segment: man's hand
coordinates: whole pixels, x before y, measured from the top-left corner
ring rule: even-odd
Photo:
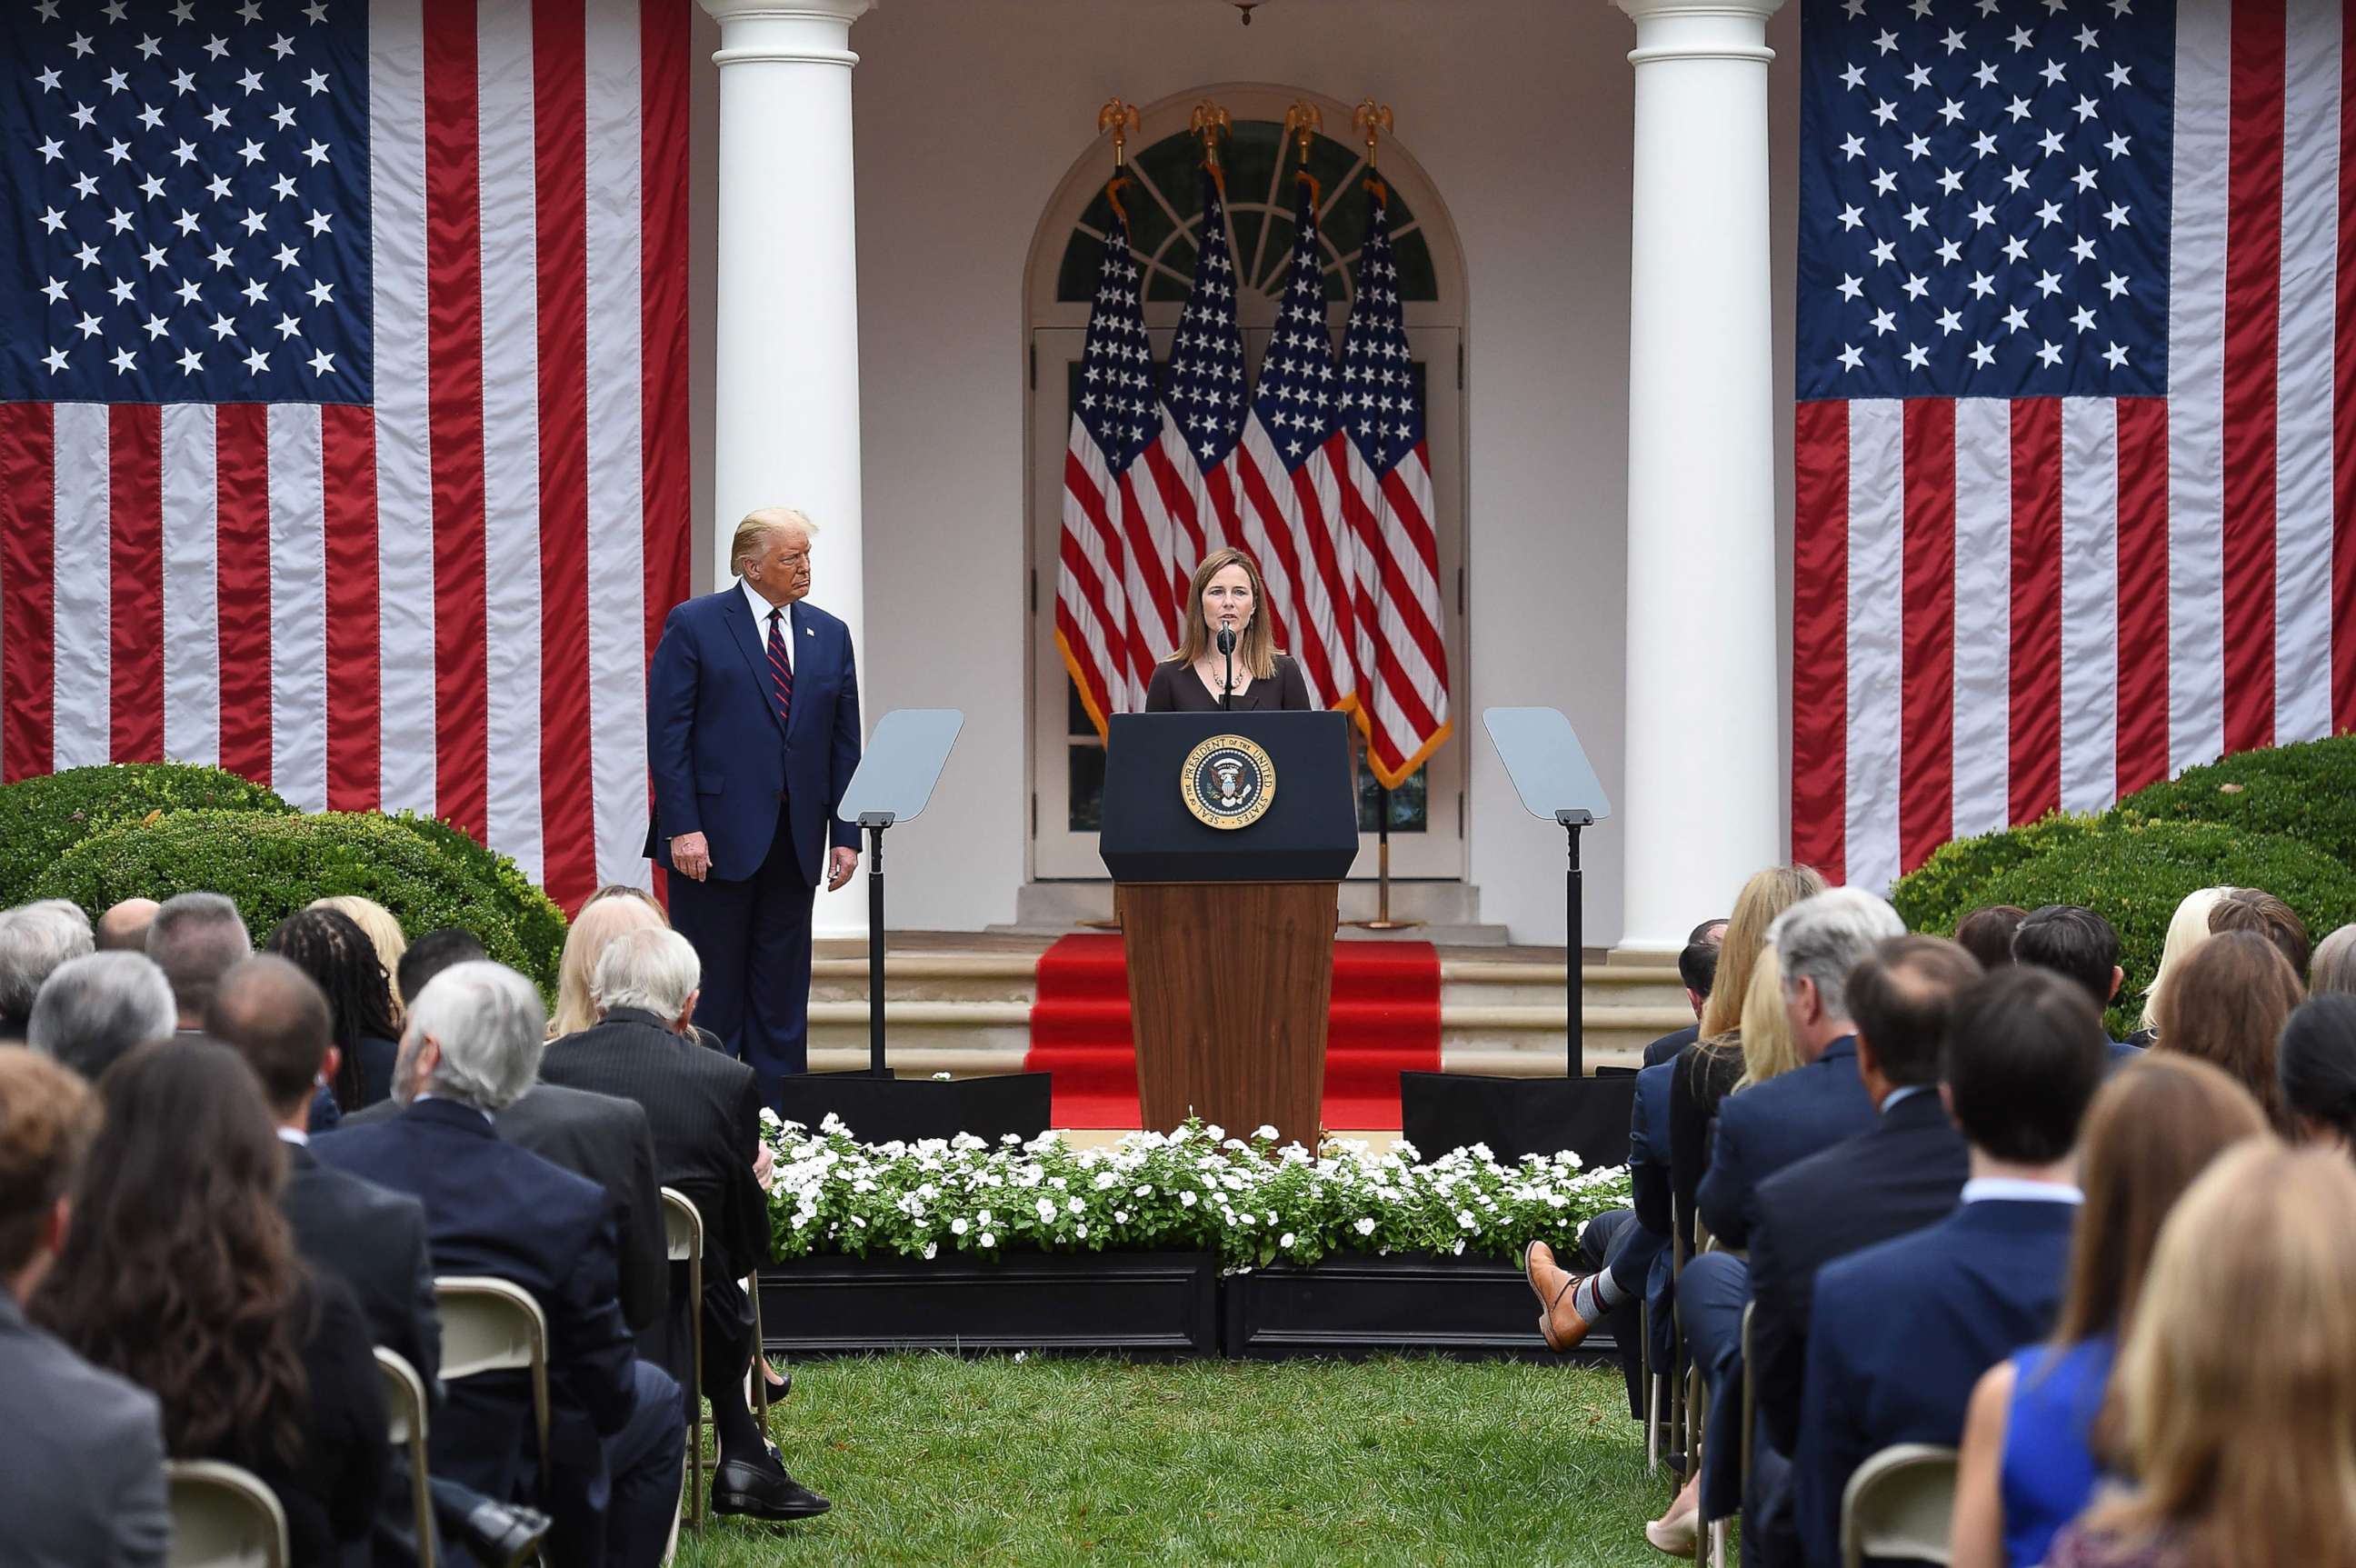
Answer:
[[[855,848],[838,846],[831,849],[830,864],[830,868],[827,887],[830,892],[840,889],[849,882],[856,871],[860,852]]]
[[[711,863],[706,836],[701,832],[691,832],[671,837],[669,845],[672,868],[679,873],[699,882],[707,878]]]
[[[774,1164],[773,1150],[764,1140],[759,1144],[753,1168],[757,1183],[766,1190],[769,1187],[771,1171]]]

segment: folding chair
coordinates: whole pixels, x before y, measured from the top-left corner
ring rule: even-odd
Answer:
[[[487,1276],[438,1276],[434,1283],[443,1335],[442,1380],[448,1383],[495,1371],[522,1369],[530,1372],[541,1484],[547,1486],[550,1473],[549,1330],[543,1311],[529,1292],[505,1280]]]
[[[1951,1563],[1950,1534],[1958,1455],[1957,1448],[1943,1445],[1907,1443],[1885,1448],[1869,1457],[1851,1476],[1843,1494],[1840,1537],[1843,1568],[1859,1568],[1865,1557],[1912,1559],[1942,1565]]]
[[[1665,1417],[1663,1379],[1652,1363],[1653,1323],[1651,1304],[1648,1299],[1640,1304],[1639,1318],[1641,1385],[1644,1391],[1646,1453],[1646,1475],[1658,1475],[1663,1423]]]
[[[669,1260],[688,1264],[693,1376],[700,1381],[703,1357],[702,1292],[703,1221],[694,1202],[677,1189],[666,1187],[661,1192]],[[701,1529],[706,1503],[703,1452],[706,1414],[700,1390],[691,1387],[687,1392],[693,1413],[688,1453],[691,1507],[686,1517],[689,1529]]]
[[[213,1460],[166,1461],[172,1532],[170,1568],[287,1568],[292,1557],[284,1508],[267,1485],[247,1469]]]
[[[375,1348],[388,1415],[390,1441],[396,1446],[407,1448],[416,1544],[415,1560],[419,1568],[435,1568],[435,1540],[427,1455],[428,1403],[421,1375],[398,1353],[379,1346]]]
[[[1753,1459],[1754,1431],[1756,1419],[1752,1327],[1754,1303],[1746,1303],[1741,1316],[1740,1340],[1743,1367],[1741,1400],[1742,1427],[1740,1437],[1740,1473],[1743,1498],[1748,1500]]]

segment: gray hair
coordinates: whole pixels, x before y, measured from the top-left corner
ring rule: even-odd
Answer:
[[[164,900],[149,924],[145,953],[160,966],[168,982],[182,1016],[199,1020],[210,1004],[220,978],[231,966],[253,953],[251,937],[234,901],[218,893],[190,890]]]
[[[23,907],[27,909],[48,912],[62,918],[86,933],[93,931],[93,925],[87,912],[72,900],[62,898],[48,898],[34,901]]]
[[[172,1036],[177,1020],[172,991],[161,969],[145,955],[119,950],[87,954],[61,963],[43,984],[33,1005],[27,1028],[27,1044],[94,1080],[117,1058],[141,1044]]]
[[[746,514],[736,525],[732,535],[730,564],[731,573],[741,576],[746,562],[763,552],[773,539],[783,533],[798,533],[806,544],[814,539],[819,528],[800,510],[787,507],[769,507],[755,510]]]
[[[668,1023],[678,1018],[701,983],[700,960],[691,941],[674,929],[657,926],[624,931],[608,940],[595,964],[590,985],[591,998],[601,1013],[617,1008],[632,1008],[656,1014]]]
[[[2310,960],[2310,988],[2313,993],[2356,993],[2356,923],[2340,927],[2325,937],[2315,948]]]
[[[69,918],[54,901],[45,901],[0,913],[0,1016],[21,1019],[29,1015],[41,986],[60,965],[92,952],[94,943],[88,923],[72,906],[74,918]]]
[[[536,1079],[545,1025],[544,1004],[531,983],[509,968],[486,960],[455,964],[437,974],[411,1004],[396,1070],[395,1094],[405,1102],[412,1096],[413,1064],[423,1042],[430,1037],[440,1048],[440,1058],[423,1090],[493,1113],[505,1108],[530,1090]]]
[[[1846,989],[1849,971],[1869,955],[1877,941],[1906,934],[1903,922],[1888,901],[1858,887],[1843,886],[1812,897],[1787,908],[1771,926],[1767,940],[1776,950],[1787,995],[1802,979],[1813,981],[1827,1018],[1843,1019],[1849,1017]]]

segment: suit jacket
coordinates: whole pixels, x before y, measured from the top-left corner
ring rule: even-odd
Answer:
[[[780,721],[773,697],[764,625],[757,622],[739,584],[689,600],[671,610],[648,671],[648,753],[655,799],[646,854],[669,869],[669,839],[694,832],[707,836],[713,877],[734,881],[749,879],[767,859],[784,802],[796,866],[804,884],[820,881],[828,844],[856,848],[859,830],[832,815],[861,757],[861,728],[852,648],[845,624],[804,600],[792,603],[787,617],[793,640],[791,715]]]
[[[390,1449],[388,1418],[367,1320],[348,1287],[332,1273],[316,1273],[299,1309],[309,1316],[301,1352],[308,1401],[302,1426],[302,1463],[292,1469],[273,1452],[220,1451],[204,1455],[250,1468],[276,1493],[287,1518],[292,1563],[302,1564],[370,1562],[368,1542],[387,1492]]]
[[[1833,1040],[1815,1062],[1729,1096],[1719,1107],[1716,1148],[1697,1192],[1699,1217],[1724,1246],[1747,1248],[1755,1208],[1756,1187],[1764,1178],[1807,1156],[1874,1128],[1879,1118],[1859,1078],[1853,1036]]]
[[[2012,1351],[2049,1333],[2064,1287],[2076,1205],[2057,1202],[1993,1199],[1964,1204],[1944,1220],[1826,1264],[1819,1273],[1808,1343],[1801,1431],[1793,1479],[1794,1516],[1806,1563],[1837,1563],[1841,1495],[1858,1465],[1881,1448],[1899,1443],[1958,1444],[1970,1395],[1978,1377]]]
[[[1659,1037],[1649,1043],[1643,1051],[1642,1065],[1647,1068],[1673,1060],[1680,1051],[1698,1039],[1698,1024],[1689,1026]]]
[[[437,1397],[440,1358],[440,1326],[434,1295],[434,1271],[423,1208],[414,1197],[381,1187],[324,1164],[307,1146],[289,1144],[287,1181],[280,1200],[301,1253],[319,1273],[339,1279],[349,1287],[368,1324],[372,1341],[404,1357],[423,1380],[430,1397]]]
[[[1628,1165],[1630,1173],[1633,1209],[1638,1222],[1663,1238],[1670,1235],[1671,1179],[1667,1137],[1671,1078],[1676,1067],[1672,1058],[1639,1069],[1633,1103]]]
[[[636,1408],[633,1343],[617,1298],[616,1229],[611,1200],[600,1187],[501,1138],[487,1115],[453,1101],[426,1098],[388,1121],[341,1128],[313,1145],[322,1163],[416,1197],[423,1206],[436,1273],[491,1275],[530,1291],[549,1320],[552,1406],[606,1437],[621,1430]],[[444,1409],[432,1428],[430,1450],[433,1471],[495,1499],[513,1497],[532,1444],[530,1390],[520,1377],[493,1374],[450,1385]]]
[[[112,1373],[90,1365],[57,1338],[30,1325],[12,1294],[0,1288],[0,1556],[13,1568],[164,1568],[171,1538],[159,1405],[153,1395]]]
[[[1788,1455],[1798,1443],[1806,1346],[1817,1272],[1824,1264],[1884,1240],[1918,1230],[1953,1213],[1968,1170],[1967,1148],[1933,1090],[1909,1096],[1889,1110],[1873,1129],[1788,1166],[1760,1184],[1750,1242],[1750,1278],[1753,1302],[1751,1376],[1758,1410],[1772,1447]]]
[[[705,1225],[707,1276],[737,1278],[767,1262],[769,1231],[766,1197],[752,1171],[758,1146],[761,1096],[755,1069],[671,1032],[653,1013],[621,1007],[611,1011],[594,1026],[551,1043],[541,1058],[541,1081],[630,1101],[643,1108],[653,1140],[657,1180],[679,1190],[696,1204]]]
[[[605,1187],[616,1217],[622,1309],[634,1333],[642,1331],[663,1316],[669,1294],[668,1251],[652,1138],[643,1108],[628,1101],[541,1082],[495,1117],[501,1138]],[[401,1115],[402,1106],[388,1100],[346,1117],[345,1127],[385,1123]]]

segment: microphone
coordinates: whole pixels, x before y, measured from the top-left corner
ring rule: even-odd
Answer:
[[[1237,634],[1232,626],[1225,623],[1218,629],[1216,640],[1219,650],[1226,658],[1226,672],[1223,694],[1223,707],[1231,711],[1233,689],[1233,655],[1237,641]]]

